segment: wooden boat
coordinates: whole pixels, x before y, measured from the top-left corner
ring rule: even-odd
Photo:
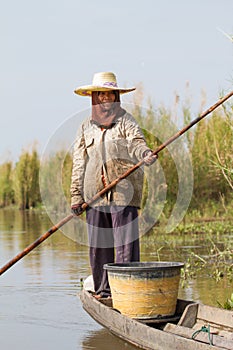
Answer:
[[[98,299],[94,298],[92,292],[83,289],[80,296],[83,307],[89,314],[94,319],[100,324],[108,329],[112,333],[126,341],[142,349],[151,350],[193,350],[191,349],[200,350],[233,350],[233,311],[230,311],[188,301],[178,299],[175,315],[171,317],[167,317],[152,319],[134,319],[124,315],[112,307],[112,302],[111,298],[105,299]]]

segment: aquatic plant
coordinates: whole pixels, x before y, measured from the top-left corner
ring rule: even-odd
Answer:
[[[233,292],[230,297],[230,298],[227,299],[224,303],[225,304],[221,304],[221,303],[217,301],[219,307],[229,310],[233,310]]]

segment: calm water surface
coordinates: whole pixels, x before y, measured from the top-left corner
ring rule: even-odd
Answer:
[[[87,247],[79,245],[65,236],[61,232],[57,232],[6,272],[0,278],[0,350],[7,350],[56,350],[88,350],[92,349],[101,350],[109,350],[136,349],[136,348],[120,340],[96,323],[82,308],[78,295],[81,289],[80,280],[88,276],[90,272]],[[19,252],[35,240],[52,225],[45,214],[38,212],[25,212],[5,210],[0,210],[0,265],[2,266]],[[203,302],[210,305],[216,305],[216,299],[221,302],[226,300],[233,288],[225,279],[221,280],[218,284],[206,275],[193,281],[184,289],[180,289],[179,297]],[[142,261],[155,260],[153,252],[142,251]],[[166,261],[170,253],[165,251]]]

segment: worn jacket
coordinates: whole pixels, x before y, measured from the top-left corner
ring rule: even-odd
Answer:
[[[114,123],[110,128],[104,129],[97,125],[89,117],[79,128],[74,146],[73,157],[73,164],[71,184],[71,205],[83,203],[93,198],[94,195],[137,163],[143,159],[143,154],[149,149],[146,144],[142,131],[132,115],[126,112],[123,116],[117,118]],[[103,205],[133,206],[140,207],[143,183],[143,169],[139,168],[125,179],[119,182],[116,187],[112,189],[92,205],[98,206]]]

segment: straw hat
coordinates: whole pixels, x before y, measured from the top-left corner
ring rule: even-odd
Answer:
[[[117,82],[117,80],[115,74],[111,72],[101,72],[99,73],[95,73],[93,78],[92,85],[81,86],[74,90],[75,93],[82,96],[91,96],[92,91],[102,91],[115,90],[119,90],[120,94],[122,94],[130,92],[136,89],[135,87],[129,88],[122,88],[118,87]]]

